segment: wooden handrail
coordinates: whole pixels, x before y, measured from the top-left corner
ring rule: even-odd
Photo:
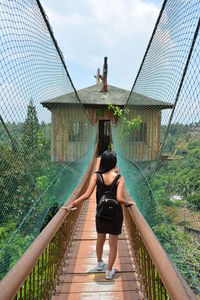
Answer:
[[[187,283],[179,272],[176,268],[163,248],[150,227],[136,206],[132,206],[128,208],[128,209],[132,219],[135,224],[138,231],[144,243],[148,253],[150,256],[152,261],[155,266],[162,281],[169,295],[170,299],[177,300],[192,300],[197,298]],[[130,198],[130,196],[126,190],[125,197]]]
[[[16,294],[29,274],[32,270],[38,260],[41,256],[45,249],[56,233],[66,217],[70,213],[63,209],[60,209],[40,234],[34,241],[17,262],[9,272],[5,276],[0,283],[0,299],[5,300],[11,300]],[[96,144],[93,157],[87,170],[82,179],[79,183],[74,191],[71,195],[66,202],[69,204],[72,201],[82,193],[84,192],[88,184],[88,181],[90,177],[96,162],[97,152],[97,146]]]

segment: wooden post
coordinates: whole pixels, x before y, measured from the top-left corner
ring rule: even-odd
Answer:
[[[103,72],[103,79],[102,77],[103,85],[103,91],[106,92],[107,92],[107,74],[108,70],[107,57],[104,57],[104,61]]]

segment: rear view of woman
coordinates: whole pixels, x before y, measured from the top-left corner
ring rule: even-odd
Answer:
[[[96,217],[97,245],[96,243],[97,264],[96,268],[99,272],[103,269],[104,263],[102,256],[103,252],[103,248],[106,238],[106,234],[109,234],[109,246],[110,250],[106,273],[105,276],[106,279],[111,279],[115,272],[113,265],[115,261],[117,253],[117,249],[118,237],[121,232],[123,220],[123,216],[121,204],[123,204],[126,206],[135,205],[135,202],[129,201],[124,200],[123,195],[124,180],[123,176],[117,174],[116,168],[117,160],[116,153],[111,151],[105,150],[101,157],[99,170],[92,175],[89,185],[86,192],[81,196],[74,201],[67,207],[63,206],[63,208],[69,210],[74,207],[75,207],[83,201],[87,200],[91,195],[95,187],[97,187],[96,194],[97,207],[103,194],[112,190],[113,199],[114,198],[118,201],[119,205],[119,209],[118,218],[117,218],[111,222],[110,221],[102,220]]]

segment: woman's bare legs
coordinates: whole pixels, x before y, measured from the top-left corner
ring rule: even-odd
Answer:
[[[109,234],[109,246],[110,248],[109,257],[107,269],[110,270],[112,270],[113,265],[115,261],[117,253],[118,236],[119,235],[113,235]]]
[[[106,234],[102,233],[97,233],[97,237],[96,250],[97,258],[98,262],[101,262],[102,260],[103,248],[106,238]]]

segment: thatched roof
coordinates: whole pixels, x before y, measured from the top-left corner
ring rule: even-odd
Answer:
[[[108,92],[101,92],[101,86],[97,84],[77,91],[80,100],[85,107],[94,105],[97,106],[107,105],[111,103],[115,105],[122,106],[126,104],[130,91],[109,85],[108,86]],[[172,108],[173,106],[172,104],[154,99],[134,92],[131,96],[131,100],[130,105],[143,106],[151,106],[158,107],[161,109]],[[77,98],[74,92],[72,92],[61,96],[41,102],[44,107],[51,109],[52,106],[63,104],[67,104],[78,103]]]

